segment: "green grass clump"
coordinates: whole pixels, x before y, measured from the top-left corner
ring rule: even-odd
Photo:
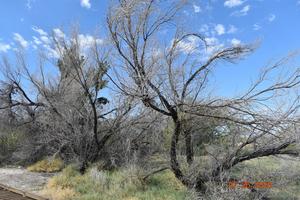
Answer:
[[[50,198],[58,200],[117,200],[180,200],[184,199],[187,193],[186,189],[175,177],[171,171],[165,171],[154,175],[145,182],[142,179],[142,170],[135,167],[129,167],[125,169],[110,171],[99,171],[95,168],[89,169],[87,173],[81,176],[72,166],[69,166],[64,169],[62,173],[50,179],[43,193]]]
[[[56,159],[46,159],[39,161],[36,163],[28,167],[27,170],[31,171],[32,172],[45,172],[50,173],[57,172],[62,170],[64,166],[64,162],[60,159],[58,158],[54,158]]]

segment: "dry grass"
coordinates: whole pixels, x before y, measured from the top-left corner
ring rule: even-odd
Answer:
[[[49,188],[47,190],[43,190],[40,194],[43,196],[45,196],[53,200],[62,200],[71,199],[79,195],[74,191],[74,190],[70,188],[57,188],[53,189]]]
[[[46,159],[39,161],[36,163],[28,167],[27,169],[32,172],[48,172],[46,173],[58,172],[62,170],[64,166],[64,162],[60,159],[56,158],[55,159],[49,158],[50,159]]]

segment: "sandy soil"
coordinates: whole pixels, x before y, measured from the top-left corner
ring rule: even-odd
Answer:
[[[0,183],[16,188],[21,190],[26,191],[33,193],[38,194],[39,192],[50,177],[51,177],[55,174],[37,173],[35,173],[27,171],[26,169],[18,168],[0,168]]]

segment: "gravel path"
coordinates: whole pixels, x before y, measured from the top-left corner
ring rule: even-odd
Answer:
[[[43,187],[49,178],[53,176],[54,174],[39,173],[35,173],[27,171],[26,169],[18,168],[0,168],[0,183],[25,191],[33,193],[38,194],[39,192]]]

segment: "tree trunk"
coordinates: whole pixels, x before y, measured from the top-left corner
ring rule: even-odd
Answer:
[[[204,194],[206,190],[205,181],[205,179],[200,175],[198,176],[196,181],[194,182],[190,181],[187,177],[185,177],[181,170],[180,166],[177,159],[177,146],[179,137],[182,130],[182,126],[180,121],[175,117],[173,117],[173,121],[175,126],[171,141],[170,157],[171,159],[171,168],[173,172],[177,179],[179,179],[186,187],[190,188],[194,188],[199,192]],[[191,154],[192,157],[193,159],[193,154]],[[192,140],[188,141],[191,142],[191,141]]]
[[[80,174],[83,174],[81,175],[85,174],[86,170],[88,166],[88,163],[86,159],[84,160],[80,163],[80,167],[79,170]]]
[[[190,187],[190,183],[184,176],[180,168],[180,166],[177,159],[177,146],[179,137],[181,130],[181,124],[177,117],[173,117],[173,120],[175,127],[172,137],[171,142],[170,156],[171,162],[171,168],[176,178],[180,180],[185,186]]]
[[[206,194],[205,193],[207,189],[206,185],[205,183],[209,180],[206,180],[200,175],[199,174],[194,185],[194,187],[196,190],[198,192],[202,194]]]
[[[194,160],[194,154],[193,150],[192,137],[191,133],[188,129],[185,133],[185,137],[186,153],[186,159],[188,164],[191,165],[192,165],[192,164]]]

